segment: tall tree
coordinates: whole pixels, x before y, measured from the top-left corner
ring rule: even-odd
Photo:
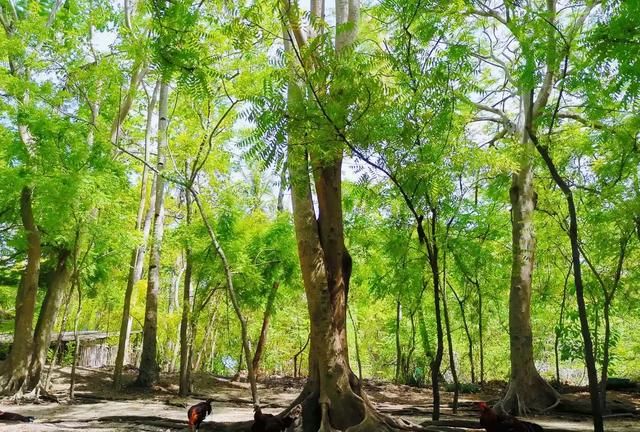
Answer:
[[[152,227],[153,237],[150,257],[145,308],[145,316],[143,334],[143,342],[139,372],[136,383],[143,387],[150,387],[157,381],[159,372],[157,357],[158,303],[160,284],[161,254],[164,229],[164,209],[165,181],[162,175],[164,169],[165,153],[167,145],[169,78],[165,76],[161,81],[159,94],[158,137],[156,175],[156,192],[154,215]]]
[[[293,121],[288,127],[288,161],[296,237],[311,326],[311,345],[308,382],[296,401],[303,404],[303,427],[305,431],[332,431],[337,429],[354,431],[389,430],[398,424],[379,414],[370,403],[349,363],[347,338],[346,311],[351,265],[351,258],[345,247],[342,207],[342,165],[345,142],[344,127],[348,110],[344,105],[340,114],[331,120],[324,115],[324,125],[314,133],[302,124]],[[305,34],[300,21],[299,3],[282,0],[279,6],[284,22],[291,71],[300,70],[305,75],[328,68],[323,59],[313,53],[315,43],[313,31]],[[353,44],[358,32],[360,5],[358,0],[337,0],[335,4],[336,18],[336,34],[333,49],[339,55],[347,51]],[[291,75],[288,87],[288,110],[293,113],[302,113],[306,93],[312,104],[322,110],[328,93],[336,108],[342,103],[343,89],[316,88],[309,82],[299,82]],[[319,24],[325,15],[324,2],[312,0],[310,6],[310,21]],[[313,142],[302,138],[309,133],[315,137]],[[317,214],[314,206],[314,196],[317,201]]]

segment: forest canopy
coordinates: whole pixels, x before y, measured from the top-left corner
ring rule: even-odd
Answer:
[[[228,376],[247,371],[254,403],[259,404],[255,379],[272,375],[309,376],[304,403],[313,405],[318,426],[329,420],[338,429],[381,422],[357,383],[363,377],[434,388],[434,421],[439,416],[439,387],[458,390],[497,380],[510,382],[499,406],[511,412],[545,411],[559,402],[555,384],[589,385],[595,429],[601,431],[608,377],[640,378],[640,272],[640,193],[638,140],[640,136],[640,2],[619,0],[443,1],[439,0],[233,1],[0,0],[0,326],[13,342],[1,348],[0,386],[7,395],[47,388],[47,362],[76,363],[81,330],[109,333],[114,387],[121,388],[126,364],[137,367],[137,386],[153,386],[161,372],[179,372],[181,395],[192,391],[192,370]],[[62,332],[75,332],[75,350],[59,356],[54,337]]]

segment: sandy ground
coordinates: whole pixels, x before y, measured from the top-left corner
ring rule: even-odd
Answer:
[[[14,404],[11,400],[0,400],[0,410],[13,412],[37,417],[34,423],[0,423],[0,432],[87,431],[137,431],[162,432],[186,430],[186,411],[188,406],[209,397],[214,399],[212,415],[205,422],[230,422],[251,420],[253,414],[248,385],[244,383],[232,383],[225,379],[203,374],[194,378],[194,397],[184,399],[177,397],[176,376],[165,376],[159,386],[150,392],[142,392],[129,388],[117,393],[110,389],[110,370],[80,369],[75,402],[70,402],[67,397],[69,377],[69,369],[63,368],[55,372],[53,380],[53,394],[59,398],[60,403],[50,402]],[[422,423],[430,418],[431,392],[427,389],[420,389],[386,383],[368,383],[365,388],[379,410],[402,417],[415,423]],[[294,399],[302,387],[302,381],[287,378],[269,380],[260,384],[259,389],[265,412],[277,413]],[[592,424],[588,416],[572,415],[536,416],[534,421],[551,431],[583,432],[592,430]],[[498,395],[494,389],[485,394],[461,395],[459,412],[454,416],[449,406],[451,394],[443,394],[443,420],[477,420],[474,405],[475,401],[496,399]],[[640,432],[640,417],[637,413],[635,417],[615,417],[606,419],[606,432]],[[173,427],[162,427],[114,421],[123,416],[156,417],[176,422]],[[634,405],[640,414],[640,394],[616,394],[608,396]],[[108,422],[103,420],[107,417],[112,417]],[[134,379],[131,373],[127,379]]]

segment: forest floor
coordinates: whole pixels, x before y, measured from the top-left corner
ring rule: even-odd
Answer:
[[[61,368],[54,371],[52,380],[53,388],[52,394],[58,398],[59,402],[22,403],[18,406],[8,399],[0,400],[0,410],[35,416],[35,423],[0,423],[0,432],[90,431],[133,431],[164,432],[186,430],[186,408],[206,398],[213,398],[213,412],[204,423],[244,422],[252,419],[253,411],[247,383],[235,382],[205,374],[198,374],[194,380],[194,395],[188,398],[179,398],[176,375],[163,375],[161,384],[148,393],[128,387],[117,394],[111,388],[111,370],[79,368],[78,373],[75,402],[70,402],[67,397],[70,378],[70,368]],[[422,424],[430,419],[431,405],[431,390],[368,380],[364,387],[379,411],[402,417],[414,423]],[[452,393],[444,392],[442,420],[462,422],[472,426],[478,422],[474,402],[497,400],[505,384],[494,383],[485,387],[484,393],[460,395],[460,410],[454,415],[451,410]],[[304,380],[289,378],[274,378],[261,381],[259,390],[264,411],[276,413],[289,404],[300,392]],[[608,398],[619,406],[636,411],[634,415],[615,416],[606,418],[605,428],[609,432],[640,432],[640,389],[630,392],[608,392]],[[537,416],[532,420],[553,432],[585,432],[593,429],[589,415],[554,413],[547,416]],[[588,406],[588,394],[580,389],[566,389],[571,392],[565,396],[577,406]],[[133,380],[133,371],[128,371],[127,379]],[[460,427],[460,431],[474,431]]]

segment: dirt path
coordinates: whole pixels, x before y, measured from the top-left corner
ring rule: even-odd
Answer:
[[[194,398],[178,399],[175,376],[163,376],[163,382],[151,392],[142,392],[130,389],[115,394],[110,387],[110,371],[85,369],[80,369],[75,403],[69,403],[65,397],[68,386],[69,371],[64,368],[55,372],[53,394],[60,398],[61,403],[48,402],[38,404],[28,403],[16,405],[7,400],[0,401],[0,410],[35,416],[37,422],[26,424],[0,423],[0,432],[87,431],[137,431],[162,432],[186,430],[186,408],[208,396],[214,399],[212,415],[208,416],[206,422],[238,422],[252,420],[253,411],[247,384],[231,382],[205,374],[197,376]],[[381,411],[400,416],[418,424],[430,420],[431,394],[429,390],[371,382],[366,385],[368,394]],[[302,386],[302,381],[284,378],[267,381],[259,386],[265,412],[277,413],[297,396]],[[585,432],[593,430],[590,420],[587,416],[564,416],[555,415],[537,417],[533,420],[549,431]],[[472,395],[462,395],[459,413],[454,416],[449,406],[443,407],[443,420],[467,420],[473,423],[477,422],[474,403],[479,400],[491,400],[497,397],[495,393]],[[606,432],[640,432],[640,418],[611,418],[606,421]],[[162,427],[151,421],[146,425],[115,421],[119,416],[154,418],[163,423]],[[632,395],[626,399],[640,409],[640,397]],[[443,403],[448,404],[450,395],[446,392]],[[110,418],[109,422],[98,420]]]

